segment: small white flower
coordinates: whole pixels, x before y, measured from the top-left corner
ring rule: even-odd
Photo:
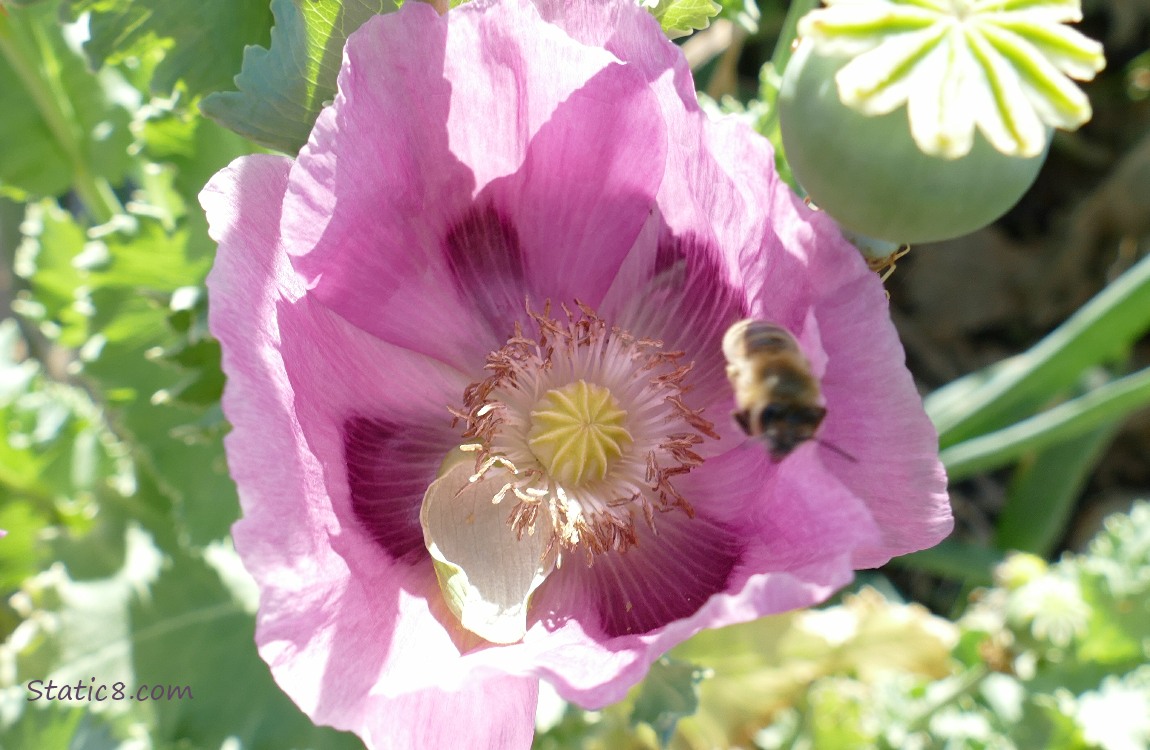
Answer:
[[[840,100],[860,113],[871,116],[889,113],[906,103],[913,139],[925,153],[953,159],[966,155],[972,147],[975,127],[1003,154],[1032,158],[1046,148],[1048,126],[1072,130],[1089,120],[1092,111],[1086,95],[1070,79],[1089,80],[1105,66],[1101,45],[1063,24],[1081,20],[1080,0],[827,0],[828,7],[811,12],[799,22],[799,35],[812,39],[819,54],[854,56],[836,75]]]
[[[1031,633],[1036,639],[1047,642],[1059,648],[1064,648],[1085,631],[1090,614],[1090,607],[1083,598],[1082,593],[1076,580],[1055,575],[1045,575],[1032,580],[1015,591],[1008,606],[1007,618],[1016,625],[1025,626],[1028,622]]]

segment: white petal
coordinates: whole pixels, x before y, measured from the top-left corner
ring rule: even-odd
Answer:
[[[1081,3],[1077,0],[976,0],[971,7],[974,13],[979,15],[1004,14],[1024,14],[1032,18],[1038,18],[1054,23],[1077,22],[1082,20]]]
[[[1090,80],[1106,66],[1102,45],[1072,28],[1023,13],[1000,13],[987,16],[985,23],[1021,36],[1052,64],[1067,75],[1078,80]]]
[[[859,56],[841,68],[835,76],[840,98],[843,103],[865,115],[872,116],[889,113],[904,103],[910,94],[915,70],[948,29],[940,24],[923,30],[893,37],[876,48]]]
[[[503,469],[492,469],[474,483],[469,481],[473,465],[459,462],[430,485],[424,497],[420,517],[426,545],[435,562],[436,572],[447,603],[465,628],[494,643],[515,643],[526,634],[528,603],[531,595],[545,579],[554,563],[544,561],[551,532],[550,526],[541,523],[534,532],[519,539],[507,520],[516,498],[509,493],[498,505],[492,500],[513,476]]]
[[[871,0],[860,0],[812,11],[801,18],[796,29],[801,39],[811,39],[819,53],[830,56],[860,54],[895,36],[916,32],[929,27],[939,20],[939,13],[921,7],[893,4]]]
[[[972,146],[975,126],[973,110],[970,106],[970,75],[973,64],[962,33],[956,30],[921,62],[916,72],[908,102],[908,114],[911,132],[916,143],[923,152],[949,159],[958,158],[967,154]]]
[[[1027,97],[1017,73],[1005,59],[978,33],[969,33],[967,39],[970,49],[978,63],[983,80],[973,88],[978,92],[974,116],[978,127],[997,150],[1007,155],[1030,157],[1038,155],[1046,146],[1048,132]]]

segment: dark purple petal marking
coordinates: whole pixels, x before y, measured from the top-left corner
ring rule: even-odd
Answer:
[[[658,535],[646,534],[640,544],[624,553],[611,553],[597,557],[587,573],[598,593],[600,624],[608,637],[644,633],[693,614],[714,594],[725,590],[731,571],[739,558],[740,544],[733,534],[700,518],[675,518],[665,515],[657,519]]]
[[[556,626],[568,618],[585,619],[588,605],[596,610],[603,633],[608,637],[646,633],[679,619],[691,616],[714,594],[725,591],[733,569],[741,557],[743,542],[735,533],[698,515],[693,518],[677,514],[662,514],[656,517],[657,535],[646,525],[636,526],[640,541],[625,552],[609,552],[596,555],[590,565],[576,555],[569,558],[538,593],[534,611],[546,622]]]
[[[661,237],[656,252],[652,277],[645,291],[636,296],[636,302],[623,315],[623,326],[637,334],[661,340],[668,351],[681,350],[686,353],[685,359],[695,363],[690,378],[696,403],[706,405],[717,397],[727,398],[729,392],[721,349],[722,337],[729,326],[746,316],[749,306],[743,290],[734,284],[717,249],[702,238],[690,235],[680,237],[668,234]]]
[[[453,282],[463,298],[472,300],[481,316],[497,339],[505,339],[513,333],[513,322],[523,316],[525,297],[525,276],[524,261],[518,233],[513,224],[491,206],[472,208],[450,228],[444,241],[446,255]]]
[[[410,424],[399,425],[383,419],[355,416],[346,420],[343,426],[343,447],[353,513],[371,537],[381,545],[393,559],[412,564],[427,556],[419,514],[423,497],[451,446],[445,439],[442,430],[433,430]]]
[[[685,244],[676,237],[664,231],[657,246],[652,278],[658,278],[685,261],[687,257]],[[692,238],[690,246],[703,246],[702,242]]]

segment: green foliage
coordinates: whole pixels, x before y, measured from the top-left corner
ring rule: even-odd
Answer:
[[[75,183],[78,190],[96,190],[96,180],[118,185],[128,168],[127,147],[129,142],[127,110],[113,103],[105,87],[113,82],[109,76],[97,77],[87,69],[83,60],[69,45],[61,28],[54,23],[57,5],[54,0],[25,8],[12,8],[0,17],[0,108],[0,142],[20,145],[0,150],[0,191],[16,197],[58,195]]]
[[[664,657],[654,663],[635,699],[632,721],[645,723],[654,729],[664,747],[670,741],[679,719],[694,713],[698,705],[698,684],[706,677],[706,671],[693,664]]]
[[[117,717],[109,724],[92,721],[92,712],[80,700],[56,704],[29,688],[22,690],[21,717],[0,736],[29,739],[17,747],[55,747],[53,738],[103,735],[101,747],[120,747],[122,741],[148,727],[156,746],[217,747],[232,735],[245,747],[275,750],[285,747],[353,748],[362,746],[354,737],[315,727],[271,682],[270,674],[251,646],[254,638],[254,591],[231,548],[217,545],[196,554],[163,555],[139,528],[126,532],[127,554],[121,568],[108,577],[92,581],[76,581],[58,568],[27,580],[15,599],[26,622],[20,637],[2,647],[16,665],[15,685],[34,685],[42,694],[50,680],[54,685],[107,685],[107,714]],[[128,699],[143,687],[146,698],[157,685],[165,697],[159,700]],[[112,691],[118,682],[123,690],[121,699]],[[73,712],[61,712],[61,706],[73,707]]]
[[[301,148],[321,108],[333,98],[344,40],[371,16],[395,10],[387,0],[65,0],[0,0],[0,193],[21,203],[0,200],[0,250],[14,257],[13,318],[0,312],[0,529],[0,733],[1,748],[359,748],[355,737],[313,727],[273,683],[254,646],[254,591],[227,539],[239,505],[224,462],[219,347],[209,333],[204,279],[215,252],[195,197],[212,174],[259,143],[292,154]],[[592,713],[569,707],[536,738],[539,748],[891,747],[1116,749],[1147,744],[1150,510],[1138,504],[1129,516],[1111,519],[1088,553],[1053,565],[1014,555],[956,624],[866,590],[825,611],[791,614],[697,636],[655,665],[648,680],[617,705]],[[918,555],[912,563],[979,583],[1012,547],[1049,553],[1098,454],[1129,407],[1145,402],[1146,372],[1123,373],[1124,354],[1150,324],[1145,303],[1150,269],[1145,260],[1032,351],[953,384],[929,400],[953,471],[1018,463],[993,549],[952,543]],[[103,705],[27,701],[30,680],[91,681],[190,687],[194,698]],[[785,43],[763,72],[758,99],[706,104],[743,117],[778,144],[772,104],[790,46]],[[721,6],[709,0],[661,0],[652,10],[671,37],[705,27]],[[722,16],[751,27],[758,13],[750,0],[723,0]],[[87,17],[91,38],[78,50],[82,26],[59,23]],[[794,2],[783,31],[811,4]],[[1127,707],[1117,721],[1106,712],[1109,706]]]
[[[83,558],[88,575],[97,575],[118,568],[123,555],[120,543],[108,544],[101,537],[109,525],[118,524],[110,515],[91,517],[100,504],[112,504],[122,499],[128,480],[122,449],[104,425],[100,414],[83,390],[47,379],[38,364],[22,359],[19,352],[29,346],[12,319],[0,322],[0,423],[5,427],[0,447],[0,497],[9,498],[0,508],[0,527],[10,532],[0,547],[0,583],[11,589],[53,559],[69,563]],[[51,540],[41,539],[40,529],[52,524],[57,529]]]
[[[1016,555],[998,569],[998,585],[973,596],[970,611],[955,624],[929,614],[921,607],[888,601],[871,588],[823,610],[783,615],[696,636],[674,652],[674,656],[709,666],[708,678],[697,685],[698,711],[683,716],[686,665],[679,668],[678,690],[666,689],[667,672],[654,671],[623,705],[589,716],[573,711],[537,739],[535,746],[659,748],[656,736],[623,732],[629,702],[649,714],[662,707],[680,719],[668,746],[676,750],[737,747],[902,750],[906,748],[974,750],[1028,748],[1055,750],[1143,748],[1150,739],[1150,667],[1144,666],[1150,655],[1150,503],[1137,503],[1128,515],[1111,516],[1084,556],[1069,556],[1052,567],[1032,556]]]
[[[1145,258],[1084,306],[1062,325],[1027,352],[952,382],[927,398],[927,408],[940,431],[940,444],[945,448],[1015,423],[1073,386],[1088,368],[1119,359],[1132,343],[1150,328],[1150,307],[1144,303],[1150,292],[1150,259]]]
[[[221,92],[209,96],[200,104],[204,114],[256,143],[291,154],[296,153],[305,144],[319,112],[326,103],[334,99],[343,46],[348,36],[373,15],[393,11],[397,6],[390,0],[272,0],[271,7],[276,20],[269,48],[252,47],[245,50],[242,69],[234,81],[239,92]]]
[[[707,28],[711,18],[715,17],[722,10],[722,6],[713,0],[657,0],[653,3],[645,3],[652,14],[659,22],[669,39],[674,39],[689,35],[695,31]]]
[[[1150,258],[1143,258],[1030,350],[956,380],[927,397],[925,405],[940,434],[941,457],[952,480],[1020,462],[1020,470],[1011,486],[996,540],[998,548],[1049,552],[1062,536],[1065,523],[1097,455],[1131,413],[1150,404],[1150,369],[1114,378],[1133,343],[1150,328]],[[907,557],[904,562],[931,570],[981,577],[987,568],[977,560],[985,555],[953,543]]]
[[[168,0],[65,0],[68,13],[73,17],[90,12],[90,38],[83,47],[93,67],[97,69],[108,63],[117,63],[141,57],[158,47],[166,50],[163,60],[154,71],[151,86],[156,94],[169,94],[181,81],[193,97],[228,87],[239,64],[246,45],[267,43],[271,18],[266,0],[198,0],[194,2],[172,2]]]
[[[273,683],[267,669],[252,647],[255,626],[251,615],[255,602],[254,592],[229,591],[216,568],[227,566],[234,577],[244,575],[234,552],[213,548],[212,565],[200,558],[177,556],[152,586],[149,596],[135,598],[131,608],[133,669],[139,684],[189,686],[192,698],[161,701],[155,735],[168,741],[179,740],[194,747],[217,747],[232,735],[246,748],[312,747],[336,750],[363,746],[354,736],[315,727]]]
[[[761,14],[756,0],[718,0],[721,7],[719,17],[727,19],[739,25],[750,34],[758,33]]]
[[[64,707],[57,704],[49,704],[44,707],[25,711],[4,735],[14,748],[41,748],[50,749],[78,747],[100,750],[116,748],[120,744],[107,736],[105,725],[96,716],[78,707]]]

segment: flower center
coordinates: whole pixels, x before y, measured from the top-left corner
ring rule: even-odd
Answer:
[[[491,376],[466,388],[463,409],[454,412],[467,423],[463,436],[471,441],[462,447],[478,454],[472,482],[501,476],[493,502],[514,501],[508,522],[520,538],[542,531],[557,551],[580,549],[590,555],[628,548],[637,542],[636,522],[654,526],[657,513],[678,510],[693,516],[692,506],[676,489],[673,481],[704,461],[698,450],[706,437],[718,439],[710,422],[683,403],[692,363],[681,363],[682,352],[665,351],[661,342],[641,338],[608,323],[583,304],[573,311],[564,306],[562,316],[551,317],[549,304],[542,312],[527,311],[534,336],[518,325],[503,347],[489,354],[486,367]]]
[[[527,442],[532,452],[549,475],[565,486],[579,487],[589,480],[603,480],[612,465],[634,441],[626,426],[627,412],[621,408],[618,401],[606,387],[581,380],[547,391],[530,412],[531,427]]]

